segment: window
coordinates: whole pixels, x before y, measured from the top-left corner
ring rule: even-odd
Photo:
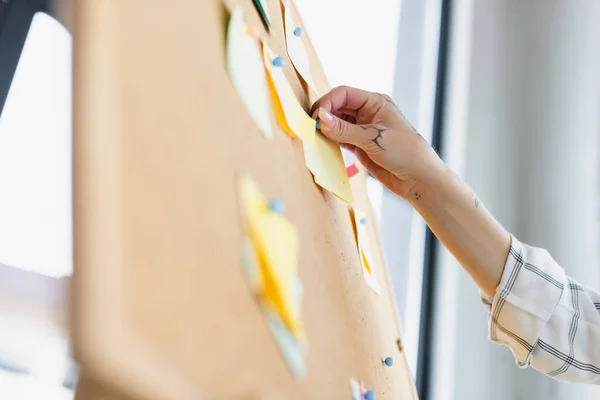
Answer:
[[[40,12],[43,1],[0,1],[0,398],[65,400],[72,399],[76,368],[69,355],[67,296],[68,278],[72,271],[71,156],[71,36],[65,28],[49,15]]]
[[[0,119],[0,207],[0,263],[54,277],[70,275],[72,271],[71,165],[71,36],[63,26],[47,14],[37,12],[34,16]]]

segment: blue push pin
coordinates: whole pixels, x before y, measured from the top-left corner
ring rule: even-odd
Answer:
[[[386,366],[390,367],[392,366],[394,362],[392,357],[389,357],[385,358],[384,362]]]
[[[282,67],[284,64],[285,63],[283,58],[281,56],[277,56],[273,59],[272,64],[277,67]]]
[[[360,219],[359,222],[364,225],[367,224],[367,217],[364,217]]]
[[[365,393],[364,398],[366,400],[376,400],[376,395],[374,391],[370,390],[369,390]]]
[[[317,119],[316,122],[316,129],[319,130],[321,129],[321,124],[320,119]]]
[[[284,214],[286,210],[286,205],[284,200],[276,198],[269,200],[269,209],[274,212],[280,214]]]
[[[303,35],[303,31],[302,28],[298,27],[294,29],[293,34],[297,37],[299,37]]]

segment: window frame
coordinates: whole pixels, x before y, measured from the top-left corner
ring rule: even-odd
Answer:
[[[0,103],[0,117],[1,117],[11,84],[34,16],[38,12],[47,12],[47,0],[9,0],[0,2],[0,61]]]

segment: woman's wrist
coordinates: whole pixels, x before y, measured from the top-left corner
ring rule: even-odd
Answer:
[[[487,211],[470,189],[457,175],[440,160],[440,164],[429,168],[429,172],[421,176],[416,184],[411,187],[408,200],[424,219],[432,230],[440,240],[450,251],[485,293],[492,297],[499,282],[510,245],[510,236]]]
[[[407,201],[415,208],[420,211],[423,205],[423,196],[429,197],[433,195],[449,182],[450,180],[455,179],[455,175],[440,158],[436,156],[428,165],[423,167],[421,171],[417,173],[413,184],[408,191],[407,196]],[[439,196],[440,192],[434,195]]]

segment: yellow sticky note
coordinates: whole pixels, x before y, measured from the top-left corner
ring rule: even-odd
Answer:
[[[299,241],[296,228],[281,214],[271,211],[268,206],[268,201],[251,178],[243,176],[240,181],[240,193],[242,204],[242,210],[246,218],[248,233],[254,245],[262,278],[262,297],[265,302],[276,311],[283,322],[287,325],[291,332],[299,337],[304,337],[304,332],[300,316],[300,308],[297,302],[297,284]]]
[[[264,135],[267,139],[272,139],[269,96],[269,89],[262,59],[260,46],[256,39],[249,34],[249,30],[244,20],[241,8],[236,8],[233,12],[229,21],[227,35],[227,66],[230,77],[247,110]]]
[[[295,24],[292,14],[292,10],[289,1],[286,1],[284,13],[286,42],[288,54],[296,70],[305,81],[310,89],[316,94],[318,95],[311,73],[308,53],[305,46],[305,36],[301,28]]]
[[[305,162],[307,167],[313,175],[315,182],[322,187],[348,203],[352,204],[354,200],[345,165],[339,145],[332,141],[324,137],[321,133],[316,133],[314,145],[304,143]]]
[[[272,92],[273,96],[273,103],[279,103],[275,107],[279,123],[288,134],[291,132],[305,143],[314,143],[316,131],[316,121],[309,116],[299,103],[290,84],[285,76],[282,67],[273,66],[273,61],[276,56],[263,42],[263,59],[266,70],[273,88]]]

